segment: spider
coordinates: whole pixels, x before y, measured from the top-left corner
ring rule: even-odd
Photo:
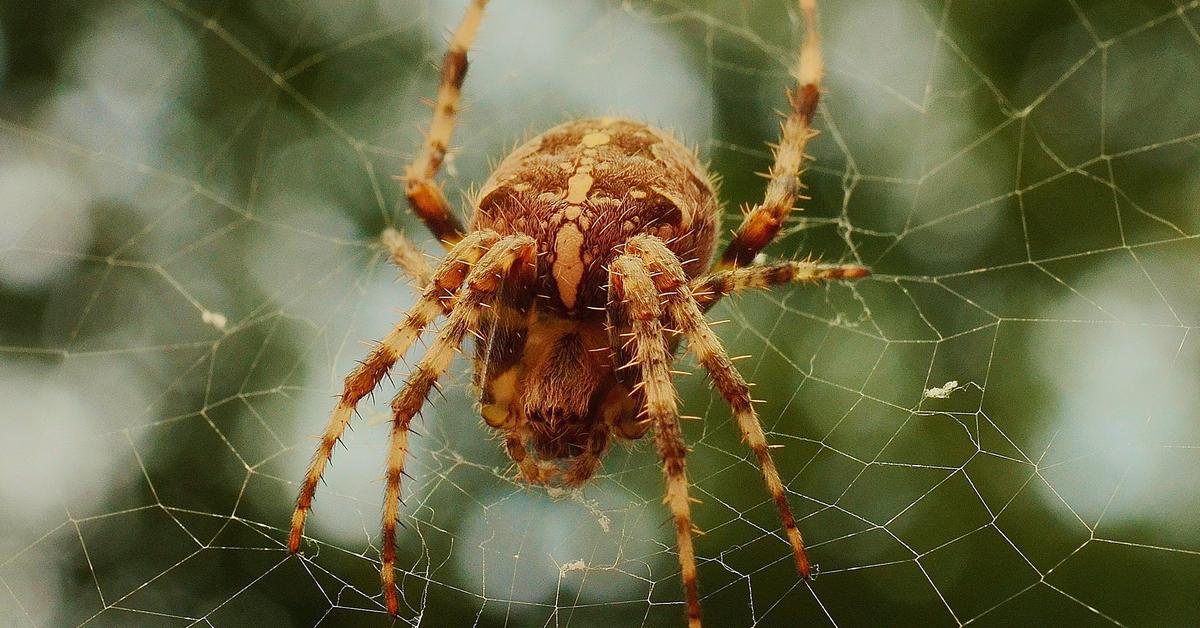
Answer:
[[[689,626],[699,626],[701,618],[683,440],[671,368],[675,347],[683,339],[731,408],[744,440],[757,459],[783,524],[800,576],[810,578],[810,564],[747,385],[704,318],[704,312],[729,292],[778,284],[862,278],[870,273],[865,267],[801,261],[753,263],[759,252],[775,238],[795,203],[823,75],[814,0],[799,0],[807,29],[795,73],[799,89],[787,92],[789,103],[763,201],[749,211],[718,262],[710,269],[721,212],[712,179],[693,152],[665,132],[622,117],[577,119],[549,129],[520,146],[501,161],[472,202],[470,229],[464,228],[434,179],[447,153],[467,66],[467,51],[479,27],[487,0],[472,0],[446,52],[428,139],[402,178],[410,207],[449,251],[432,271],[403,237],[391,231],[385,239],[395,261],[425,285],[419,300],[348,377],[299,491],[290,529],[289,550],[297,553],[317,484],[360,399],[371,392],[425,330],[444,314],[446,322],[393,401],[382,524],[381,575],[388,613],[399,613],[394,575],[395,535],[410,424],[469,333],[475,337],[474,378],[482,420],[503,435],[503,447],[526,483],[580,486],[595,474],[614,439],[637,440],[650,431],[665,474],[666,498],[674,526]]]

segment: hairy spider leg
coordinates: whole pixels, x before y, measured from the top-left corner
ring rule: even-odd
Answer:
[[[795,203],[806,158],[805,149],[810,139],[817,134],[811,124],[819,102],[823,67],[815,4],[815,0],[799,0],[806,27],[806,34],[793,75],[798,80],[798,90],[787,90],[787,96],[790,107],[782,126],[780,142],[773,149],[774,161],[768,173],[768,181],[763,201],[746,214],[742,223],[724,252],[717,268],[722,270],[750,264],[761,250],[774,240]]]
[[[410,280],[418,287],[426,286],[432,281],[433,271],[424,255],[416,245],[396,229],[389,227],[381,234],[381,241],[387,250],[390,261]]]
[[[639,236],[630,240],[626,250],[642,259],[652,273],[657,290],[665,298],[667,319],[685,337],[688,347],[707,371],[715,387],[731,407],[738,425],[745,441],[758,460],[768,490],[773,498],[790,544],[799,573],[806,579],[810,577],[811,571],[803,540],[798,529],[783,485],[770,453],[770,448],[753,404],[748,385],[736,368],[713,331],[709,327],[687,284],[687,278],[678,260],[660,239],[650,236]]]
[[[492,231],[479,231],[460,241],[447,255],[438,268],[431,283],[426,287],[417,303],[413,305],[404,318],[375,347],[353,372],[346,377],[343,389],[307,471],[298,495],[292,519],[288,545],[291,552],[297,552],[318,483],[332,455],[333,450],[349,423],[357,403],[375,388],[395,363],[410,347],[425,328],[451,306],[451,299],[462,283],[468,271],[500,237]]]
[[[441,67],[441,77],[428,134],[420,152],[403,175],[406,196],[411,207],[437,239],[448,248],[465,236],[463,224],[434,179],[446,156],[459,109],[462,85],[468,68],[468,51],[478,31],[487,0],[472,0],[452,37]]]
[[[503,444],[504,451],[516,466],[522,479],[531,484],[546,484],[553,475],[553,466],[540,463],[535,456],[530,455],[525,445],[529,437],[526,417],[520,412],[513,411],[512,402],[523,395],[523,383],[518,375],[520,363],[526,347],[536,293],[536,275],[519,275],[503,283],[481,320],[480,328],[485,342],[477,344],[474,362],[474,382],[479,392],[479,414],[488,426],[506,432]]]
[[[670,364],[661,317],[660,295],[643,261],[630,255],[617,256],[610,268],[610,310],[625,310],[630,327],[633,359],[629,366],[640,370],[639,386],[645,398],[645,413],[655,429],[654,440],[664,471],[666,482],[665,502],[670,509],[674,523],[682,579],[687,601],[688,626],[697,628],[701,625],[695,558],[692,539],[692,526],[685,463],[687,450],[679,423],[676,401],[676,392],[671,380]]]
[[[528,236],[514,235],[501,238],[482,257],[466,277],[446,322],[426,354],[413,369],[405,385],[392,401],[392,429],[390,433],[386,472],[386,486],[382,522],[381,577],[388,612],[396,616],[399,610],[394,571],[396,554],[395,531],[399,515],[401,480],[406,459],[408,430],[411,420],[426,402],[428,395],[446,369],[468,333],[478,332],[481,315],[509,274],[531,274],[536,272],[537,242]]]
[[[691,282],[691,292],[701,310],[705,312],[726,295],[746,289],[767,289],[780,284],[797,283],[816,283],[827,281],[864,278],[870,275],[870,269],[864,266],[849,264],[827,264],[806,260],[802,261],[789,261],[744,267],[710,273]]]
[[[506,454],[516,465],[522,479],[531,484],[543,484],[549,481],[553,474],[546,468],[538,464],[537,460],[528,453],[525,443],[528,439],[527,430],[519,426],[509,430],[505,433],[504,448]]]

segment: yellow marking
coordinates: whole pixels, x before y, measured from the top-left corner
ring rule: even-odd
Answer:
[[[491,380],[490,385],[490,391],[493,395],[493,399],[499,403],[507,405],[515,397],[516,393],[517,368],[513,367]]]
[[[492,428],[501,429],[507,427],[510,422],[510,413],[507,407],[497,404],[487,404],[481,410],[481,415],[486,424]]]
[[[513,191],[522,192],[528,191],[532,186],[528,183],[519,183],[512,186]]]
[[[586,200],[588,194],[594,182],[593,176],[585,172],[578,172],[568,179],[568,193],[565,201],[571,204],[579,204]]]
[[[634,189],[629,192],[630,197],[634,199],[643,199],[647,197],[647,193],[642,190]]]
[[[582,208],[577,205],[570,205],[565,209],[563,213],[566,219],[570,221],[574,221],[577,220],[582,212]]]
[[[584,270],[581,254],[583,239],[582,232],[572,223],[566,223],[557,231],[555,246],[556,257],[552,267],[552,273],[555,279],[560,298],[566,307],[573,308],[576,301],[578,289],[581,282]]]
[[[583,145],[590,148],[606,144],[611,140],[611,136],[609,134],[602,132],[594,132],[586,134],[582,137],[581,142]]]

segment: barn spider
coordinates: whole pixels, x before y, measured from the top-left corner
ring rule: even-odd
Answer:
[[[475,335],[474,379],[484,422],[503,433],[504,448],[527,483],[579,486],[593,476],[612,439],[640,439],[651,427],[666,477],[666,497],[674,524],[690,626],[701,624],[683,441],[670,370],[674,346],[682,337],[731,407],[743,437],[757,459],[780,516],[800,575],[811,576],[805,549],[745,382],[702,316],[704,311],[730,292],[779,284],[861,278],[870,272],[862,266],[793,261],[751,265],[757,254],[775,238],[794,203],[823,73],[813,0],[800,0],[807,27],[795,74],[800,89],[788,92],[789,106],[762,203],[750,210],[714,269],[709,269],[721,213],[711,179],[693,152],[665,133],[641,123],[619,118],[579,119],[559,125],[523,144],[501,161],[474,200],[470,230],[463,228],[434,179],[447,151],[467,66],[467,50],[479,26],[486,0],[473,0],[449,44],[427,143],[403,177],[409,205],[449,251],[435,270],[423,269],[401,237],[386,238],[396,259],[415,276],[427,278],[421,298],[349,376],[302,484],[291,524],[289,550],[297,552],[318,482],[358,402],[374,388],[425,329],[443,314],[449,318],[394,400],[382,525],[382,581],[388,612],[399,612],[394,578],[395,536],[409,425],[468,334]]]

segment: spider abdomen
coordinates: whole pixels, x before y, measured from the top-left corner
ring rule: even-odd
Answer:
[[[606,268],[625,241],[638,234],[652,234],[664,240],[683,263],[688,276],[695,277],[708,268],[715,242],[719,206],[711,179],[694,153],[665,132],[635,121],[621,118],[590,118],[571,121],[552,128],[516,148],[502,160],[479,193],[472,228],[491,229],[502,235],[523,233],[539,242],[538,304],[569,318],[602,318],[607,292]]]

